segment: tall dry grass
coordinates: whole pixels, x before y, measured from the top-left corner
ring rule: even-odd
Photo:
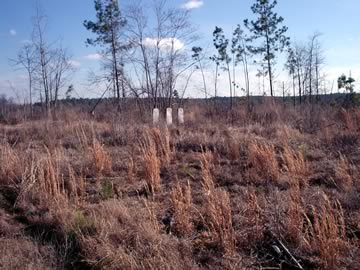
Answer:
[[[156,146],[154,142],[151,137],[145,136],[141,141],[140,139],[139,145],[144,171],[145,180],[147,184],[147,188],[150,193],[154,194],[161,189],[161,178],[160,176],[161,162],[157,155],[157,151]]]
[[[6,143],[7,144],[1,144],[0,147],[0,183],[7,184],[14,184],[18,182],[21,178],[24,171],[24,161],[21,157],[19,153],[13,149],[10,145]]]
[[[158,128],[153,128],[148,131],[149,132],[148,136],[152,139],[156,147],[157,152],[158,156],[161,160],[162,164],[167,166],[170,162],[172,153],[170,143],[170,134],[169,129],[166,127],[162,129]]]
[[[346,240],[346,229],[344,213],[339,201],[331,201],[325,193],[321,192],[316,195],[317,204],[308,206],[306,218],[308,229],[306,237],[311,251],[319,254],[319,256],[323,269],[336,269],[344,263],[342,259],[349,249],[349,245]]]
[[[192,206],[192,200],[191,187],[189,181],[186,187],[182,188],[179,182],[178,182],[171,192],[170,195],[172,206],[173,215],[172,220],[173,218],[172,225],[172,231],[176,234],[180,236],[185,237],[190,236],[193,232],[194,226],[192,220],[192,213],[193,215]]]
[[[292,149],[287,143],[283,148],[282,154],[281,155],[283,162],[283,169],[289,174],[290,180],[290,184],[295,186],[299,185],[303,188],[306,184],[307,186],[308,166],[304,156],[303,152],[296,150]]]
[[[196,269],[198,268],[194,262],[186,256],[184,256],[189,248],[168,236],[158,232],[158,225],[154,224],[152,218],[146,209],[142,208],[138,203],[128,203],[116,201],[108,201],[99,205],[95,208],[90,209],[90,213],[85,219],[85,225],[83,224],[83,228],[89,225],[94,229],[90,230],[81,230],[77,233],[80,238],[80,243],[83,253],[86,257],[86,261],[90,266],[105,269]]]
[[[348,191],[350,190],[354,183],[353,174],[353,170],[354,172],[353,166],[349,160],[344,156],[340,154],[340,156],[336,164],[335,171],[335,183],[339,188],[343,190]]]
[[[206,222],[212,237],[218,242],[222,251],[227,254],[232,254],[235,250],[235,235],[232,223],[232,214],[230,202],[230,198],[228,192],[220,188],[215,188],[214,180],[211,171],[211,166],[212,154],[207,153],[203,153],[201,157],[201,166],[202,184],[203,194],[205,197],[205,205],[206,213],[205,211]]]
[[[255,171],[256,175],[264,180],[271,180],[276,181],[279,177],[279,168],[275,150],[274,145],[270,143],[258,141],[253,141],[249,142],[248,147],[248,160],[250,164],[253,171]]]
[[[103,145],[101,145],[99,141],[95,140],[94,139],[92,146],[89,151],[91,156],[90,162],[90,167],[98,177],[99,176],[105,175],[106,176],[111,174],[112,170],[112,161],[109,155],[106,150],[105,150]]]
[[[357,269],[359,249],[359,206],[357,181],[359,170],[358,110],[348,111],[343,115],[334,109],[322,108],[316,111],[319,115],[311,119],[313,110],[306,106],[296,109],[282,105],[273,112],[265,106],[259,105],[252,113],[236,112],[242,119],[233,119],[231,129],[219,114],[215,121],[197,108],[196,117],[204,117],[204,122],[187,124],[180,129],[173,127],[166,129],[150,128],[146,125],[132,126],[114,119],[98,118],[82,120],[80,116],[54,123],[30,122],[17,126],[0,126],[0,235],[9,227],[16,237],[6,240],[17,246],[25,233],[37,244],[51,246],[49,261],[62,270],[64,261],[69,260],[68,268],[75,267],[74,261],[88,268],[114,269],[227,269],[280,268],[290,262],[285,256],[274,253],[274,242],[279,239],[302,265],[304,269]],[[116,200],[104,195],[107,187],[120,190]],[[92,179],[106,176],[109,185],[97,185]],[[137,181],[140,177],[146,181],[146,193]],[[0,263],[9,259],[9,253],[0,253]],[[278,184],[286,178],[290,184]],[[274,232],[269,240],[267,230]],[[15,252],[14,260],[22,261]],[[33,262],[37,265],[37,250]],[[202,145],[209,151],[204,154]],[[149,200],[147,194],[155,195]],[[40,258],[40,268],[44,261]]]
[[[264,210],[256,193],[253,189],[249,189],[251,190],[247,190],[243,197],[240,208],[241,210],[238,225],[240,229],[236,233],[236,238],[239,245],[246,249],[255,248],[260,242],[263,239],[266,225],[265,219]]]

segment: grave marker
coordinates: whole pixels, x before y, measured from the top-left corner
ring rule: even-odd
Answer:
[[[159,123],[159,114],[160,116],[159,110],[158,108],[154,108],[153,111],[153,124],[156,125]]]
[[[184,124],[184,109],[182,108],[178,108],[178,123],[180,124]]]
[[[168,126],[172,125],[173,121],[172,123],[172,108],[167,108],[166,111],[166,123]]]

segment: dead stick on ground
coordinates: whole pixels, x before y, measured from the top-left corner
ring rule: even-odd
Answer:
[[[281,241],[275,237],[274,233],[273,235],[275,239],[281,247],[286,254],[287,255],[291,258],[291,259],[296,265],[299,269],[303,270],[303,268],[299,262],[297,260],[291,253],[287,247],[281,242],[283,241]]]

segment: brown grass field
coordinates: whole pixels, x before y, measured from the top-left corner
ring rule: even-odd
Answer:
[[[0,124],[0,269],[360,269],[360,108],[344,109],[330,106],[306,105],[295,107],[267,103],[258,106],[250,113],[243,107],[235,108],[231,120],[220,113],[211,113],[201,106],[185,106],[185,126],[154,127],[148,118],[136,123],[136,117],[130,113],[120,120],[113,114],[104,112],[93,117],[72,108],[62,109],[56,120],[41,119],[21,121],[13,125]]]

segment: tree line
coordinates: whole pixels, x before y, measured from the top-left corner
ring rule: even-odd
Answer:
[[[196,29],[191,22],[190,11],[182,8],[172,7],[167,0],[156,0],[152,1],[136,0],[121,10],[118,0],[94,0],[95,19],[84,20],[83,26],[91,33],[91,37],[85,40],[86,45],[96,47],[101,57],[101,71],[91,75],[91,83],[105,87],[103,95],[111,93],[120,111],[123,100],[128,97],[140,98],[145,97],[151,100],[150,106],[163,109],[172,105],[174,101],[183,98],[195,73],[201,74],[201,89],[206,100],[210,97],[217,97],[219,88],[218,79],[223,72],[228,80],[230,107],[233,107],[233,98],[239,88],[246,95],[250,109],[251,84],[250,67],[256,67],[258,78],[268,79],[269,95],[273,97],[275,93],[275,71],[280,54],[286,55],[286,62],[284,66],[290,78],[294,102],[300,102],[318,100],[320,94],[326,93],[324,65],[325,61],[324,54],[320,40],[321,33],[314,33],[305,44],[291,41],[287,34],[288,28],[283,17],[276,13],[277,0],[255,0],[251,8],[254,18],[244,20],[236,26],[231,37],[227,37],[223,28],[216,26],[213,32],[213,55],[209,56],[207,50],[198,45],[199,37]],[[74,70],[69,52],[65,49],[59,41],[48,41],[47,36],[47,17],[38,3],[32,22],[33,26],[30,42],[24,44],[16,58],[11,62],[17,67],[26,70],[28,77],[28,95],[31,109],[34,98],[42,104],[45,111],[49,113],[56,107],[60,96],[64,93],[69,97],[75,88],[69,83]],[[350,92],[354,91],[354,78],[343,75],[338,78],[338,89],[344,89]],[[214,79],[213,86],[209,88],[209,65],[214,66]],[[242,83],[238,78],[239,69],[242,73]]]

